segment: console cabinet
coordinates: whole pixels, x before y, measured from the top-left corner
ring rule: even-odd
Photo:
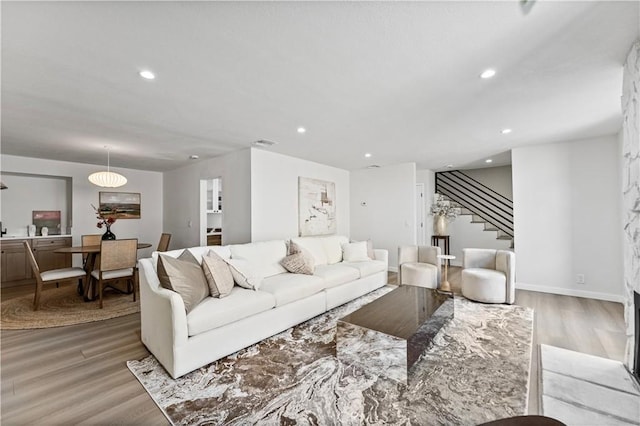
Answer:
[[[28,285],[33,283],[35,279],[32,273],[30,264],[27,255],[24,250],[23,241],[28,241],[33,251],[36,260],[41,271],[70,267],[72,266],[72,261],[71,254],[67,254],[55,253],[54,250],[63,247],[70,247],[72,243],[72,239],[68,237],[54,238],[20,239],[3,240],[0,242],[1,282],[1,287],[10,287],[20,285]]]

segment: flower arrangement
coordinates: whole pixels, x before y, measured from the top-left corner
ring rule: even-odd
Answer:
[[[446,199],[441,195],[436,193],[434,198],[434,202],[431,206],[430,210],[430,214],[434,216],[442,216],[448,220],[452,220],[456,218],[460,213],[460,209],[451,205],[450,201]]]
[[[106,217],[102,216],[97,208],[92,204],[91,205],[96,212],[96,216],[98,220],[96,227],[101,229],[104,225],[106,227],[109,232],[110,227],[116,220],[115,218],[110,216]]]

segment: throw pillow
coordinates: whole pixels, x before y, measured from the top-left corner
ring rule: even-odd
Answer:
[[[256,270],[256,269],[248,260],[240,258],[232,259],[225,259],[223,260],[229,264],[231,273],[236,284],[244,288],[258,290],[262,282],[263,278]]]
[[[366,261],[371,260],[367,254],[367,244],[365,240],[360,242],[346,243],[342,245],[343,254],[343,258],[345,262],[353,262]]]
[[[286,257],[281,261],[281,265],[291,273],[313,275],[315,268],[313,258],[307,254],[302,251],[290,255]]]
[[[303,251],[303,248],[298,245],[294,242],[293,241],[289,241],[289,248],[288,253],[289,255],[299,253]]]
[[[209,289],[205,277],[199,264],[174,258],[170,256],[160,254],[158,260],[158,275],[160,283],[163,287],[171,290],[179,294],[183,300],[187,314],[199,303],[209,295]]]
[[[367,248],[367,256],[372,260],[376,259],[375,258],[375,255],[372,241],[373,240],[370,239],[366,240]],[[357,242],[359,241],[352,240],[350,242]]]
[[[203,257],[202,268],[209,287],[210,293],[212,297],[222,298],[230,294],[234,285],[234,280],[228,264],[217,254],[213,251],[210,250],[208,254]]]
[[[196,258],[191,252],[190,250],[186,249],[184,249],[182,253],[176,258],[179,260],[189,262],[197,265],[200,266],[200,263]]]

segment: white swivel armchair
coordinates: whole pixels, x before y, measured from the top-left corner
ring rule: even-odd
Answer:
[[[462,289],[462,295],[471,300],[487,303],[504,303],[513,304],[515,300],[515,255],[512,251],[502,250],[468,248],[463,250],[463,269],[461,275]]]
[[[437,256],[441,254],[441,247],[431,246],[415,246],[400,246],[398,250],[398,285],[406,284],[437,289],[440,282],[440,261]]]

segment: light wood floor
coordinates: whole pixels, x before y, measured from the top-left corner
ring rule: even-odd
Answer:
[[[40,330],[2,331],[0,342],[1,370],[1,425],[46,424],[168,424],[164,416],[125,365],[125,361],[145,357],[149,353],[140,341],[140,318],[138,314],[110,320],[74,326]],[[622,304],[573,297],[523,291],[517,291],[515,303],[535,309],[534,345],[543,343],[622,361],[625,341]],[[533,348],[529,410],[530,414],[538,414],[537,390],[538,372],[537,345]],[[32,288],[2,290],[3,299],[32,293]],[[451,267],[449,277],[454,289],[459,288],[460,268]],[[396,283],[396,275],[391,273],[389,283]]]

